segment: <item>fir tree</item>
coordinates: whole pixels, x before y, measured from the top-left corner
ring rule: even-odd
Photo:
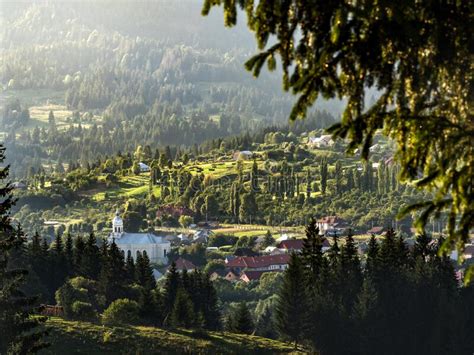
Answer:
[[[179,273],[176,269],[176,265],[173,261],[167,273],[164,288],[164,307],[165,317],[169,316],[172,310],[178,289],[180,286],[180,277]]]
[[[66,269],[66,275],[70,276],[74,274],[74,260],[73,241],[71,235],[67,232],[66,239],[64,245],[64,253]]]
[[[125,289],[126,281],[123,277],[126,271],[122,253],[118,248],[114,240],[111,242],[106,261],[102,262],[102,266],[99,278],[99,291],[105,298],[108,305],[115,300],[125,296]]]
[[[305,265],[305,269],[308,275],[309,283],[315,281],[320,273],[324,263],[322,251],[322,238],[319,234],[319,229],[316,224],[316,222],[313,218],[310,223],[306,228],[306,237],[303,241],[303,246],[301,254],[303,264]]]
[[[74,240],[74,246],[73,250],[74,260],[73,259],[74,267],[74,271],[75,275],[80,275],[81,267],[85,249],[85,245],[83,237],[79,235]]]
[[[25,296],[21,289],[27,273],[25,269],[13,269],[9,267],[9,261],[12,249],[17,245],[23,241],[24,236],[21,230],[16,229],[12,226],[9,213],[14,201],[11,193],[12,189],[11,185],[7,183],[0,186],[0,194],[1,198],[0,207],[0,325],[0,353],[5,354],[9,353],[14,354],[24,354],[36,352],[48,345],[41,339],[45,334],[44,330],[40,330],[39,326],[46,318],[40,317],[31,318],[30,316],[38,311],[35,305],[35,299]],[[8,167],[4,167],[0,169],[0,179],[3,183],[8,176]],[[5,157],[4,153],[5,149],[0,145],[0,162],[4,161]]]
[[[135,281],[135,271],[136,273],[135,263],[133,257],[132,257],[130,252],[128,252],[125,266],[127,278],[130,283],[134,283]]]
[[[295,350],[302,339],[307,326],[308,319],[307,317],[309,304],[305,284],[304,268],[300,259],[296,254],[292,254],[289,264],[284,276],[283,284],[279,293],[276,308],[276,323],[279,334],[295,343]]]
[[[247,334],[251,334],[254,329],[254,325],[252,317],[248,308],[246,302],[240,302],[233,316],[233,323],[232,327],[234,332]]]
[[[135,278],[138,284],[145,288],[146,290],[151,291],[156,287],[156,283],[155,279],[153,275],[153,271],[150,265],[150,261],[148,257],[146,252],[144,250],[143,254],[138,253],[137,257],[137,261],[135,267]]]
[[[81,259],[80,275],[92,279],[97,279],[99,273],[100,267],[100,263],[99,250],[96,244],[96,238],[94,234],[90,233],[86,241],[83,255]]]
[[[195,317],[193,304],[189,295],[183,288],[179,288],[177,292],[175,301],[172,310],[170,318],[170,322],[172,326],[178,327],[182,327],[189,328],[193,326]]]

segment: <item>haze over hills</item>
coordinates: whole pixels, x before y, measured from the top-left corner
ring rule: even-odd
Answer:
[[[119,151],[132,151],[140,144],[156,146],[175,145],[190,145],[226,135],[233,135],[271,125],[285,125],[295,97],[282,91],[278,76],[265,73],[257,80],[242,66],[255,51],[254,42],[244,23],[231,30],[223,28],[221,15],[216,10],[208,19],[200,15],[201,2],[195,1],[112,2],[108,1],[92,2],[37,1],[16,3],[2,2],[3,30],[0,35],[1,54],[0,59],[1,107],[0,128],[9,150],[9,162],[15,162],[12,173],[25,176],[27,166],[39,166],[77,158],[84,162]],[[327,109],[334,116],[340,115],[337,102],[317,106],[321,110]],[[47,119],[51,110],[54,116],[54,128]]]

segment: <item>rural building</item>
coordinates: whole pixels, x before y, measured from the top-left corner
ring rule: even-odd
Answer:
[[[190,261],[181,257],[180,257],[175,261],[176,269],[176,270],[181,272],[184,270],[188,271],[190,272],[195,270],[196,268],[196,266]]]
[[[367,234],[382,235],[383,231],[384,233],[384,228],[380,226],[376,226],[374,227],[373,227],[367,231]]]
[[[226,281],[235,282],[239,280],[239,275],[233,271],[231,269],[225,276]]]
[[[289,253],[293,252],[300,253],[303,247],[303,239],[290,239],[281,242],[277,245],[278,249],[279,249],[284,252]]]
[[[218,269],[211,273],[210,272],[209,279],[212,281],[214,281],[218,279],[219,278],[225,278],[225,276],[229,273],[226,270],[222,269]]]
[[[235,271],[239,273],[244,270],[263,271],[281,271],[287,269],[290,258],[290,254],[282,254],[280,255],[270,255],[250,257],[237,257],[230,261],[226,262],[225,266],[227,270],[231,270]]]
[[[139,162],[140,173],[141,172],[150,172],[151,170],[150,166],[149,166],[146,164],[142,162]]]
[[[125,257],[129,254],[136,259],[137,253],[146,253],[149,258],[151,263],[162,264],[168,264],[168,257],[167,257],[171,247],[170,242],[161,236],[157,236],[152,233],[128,233],[124,231],[123,221],[119,214],[119,211],[117,211],[112,221],[112,232],[107,239],[110,243],[114,241],[118,248],[124,253]]]
[[[242,159],[243,160],[248,160],[252,158],[254,153],[248,150],[244,150],[242,151],[235,151],[233,154],[233,159],[236,160]]]
[[[24,182],[20,181],[18,182],[16,182],[12,183],[12,187],[15,189],[21,190],[25,190],[27,189],[27,185]]]
[[[239,279],[244,282],[246,283],[250,283],[248,282],[259,280],[261,276],[265,273],[272,272],[279,272],[277,271],[252,271],[248,270],[242,272]]]
[[[318,222],[316,222],[318,229],[319,227],[320,234],[325,235],[328,231],[336,229],[339,229],[345,226],[345,221],[340,218],[336,216],[326,216],[316,221]]]
[[[331,135],[323,135],[320,137],[309,137],[308,142],[308,146],[311,148],[323,148],[332,147],[335,143]]]

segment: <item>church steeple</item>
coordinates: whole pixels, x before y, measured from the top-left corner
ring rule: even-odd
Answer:
[[[115,214],[115,216],[112,221],[112,230],[115,237],[116,238],[120,238],[121,234],[124,232],[123,229],[123,221],[121,217],[120,216],[119,210],[117,210]]]

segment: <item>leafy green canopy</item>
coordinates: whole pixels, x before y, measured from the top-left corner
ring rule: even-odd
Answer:
[[[284,88],[299,96],[289,119],[304,118],[307,110],[318,97],[346,99],[346,105],[341,122],[329,129],[334,135],[349,139],[348,152],[361,146],[363,157],[367,158],[373,135],[380,129],[397,142],[397,157],[402,166],[401,179],[433,191],[434,199],[417,204],[406,210],[422,209],[416,224],[421,229],[431,215],[449,211],[449,237],[444,249],[455,245],[462,248],[474,223],[474,160],[473,73],[472,2],[441,0],[427,2],[411,0],[396,1],[346,0],[333,1],[319,0],[304,1],[298,0],[241,0],[237,1],[205,0],[202,13],[207,16],[212,6],[224,4],[225,25],[230,26],[236,25],[238,6],[246,12],[249,29],[254,32],[260,52],[245,64],[257,77],[266,62],[270,71],[275,69],[277,55],[281,58]],[[367,105],[365,98],[367,88],[375,88],[380,95],[374,104]]]

